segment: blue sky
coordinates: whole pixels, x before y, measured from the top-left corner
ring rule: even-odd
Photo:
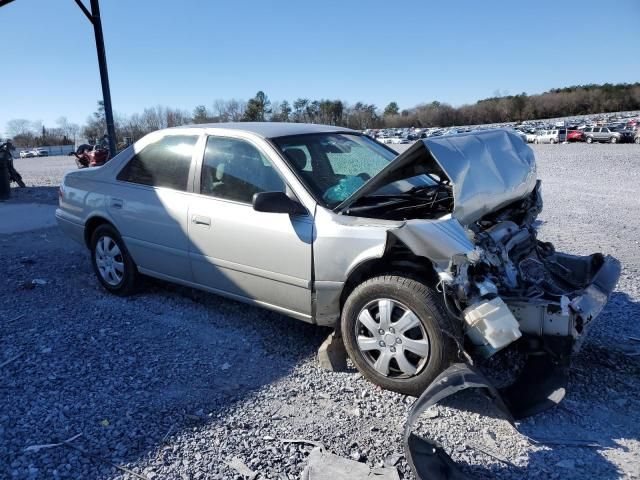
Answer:
[[[293,0],[254,1],[156,0],[101,0],[101,5],[114,108],[125,115],[159,104],[191,110],[197,104],[211,105],[215,98],[248,98],[263,89],[272,100],[294,99],[298,97],[339,99],[384,105],[395,100],[404,108],[436,100],[458,105],[494,95],[495,91],[538,93],[554,87],[588,83],[640,81],[640,63],[636,58],[640,43],[640,0],[608,2],[581,0],[577,3],[540,0],[525,2],[481,1],[432,1],[324,0],[320,2]],[[94,109],[101,92],[92,29],[73,0],[18,0],[0,9],[0,54],[4,64],[11,67],[11,75],[0,75],[0,129],[12,118],[40,119],[50,126],[62,115],[81,124]]]

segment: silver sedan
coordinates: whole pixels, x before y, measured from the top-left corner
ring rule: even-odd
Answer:
[[[467,354],[489,357],[510,344],[534,337],[563,355],[569,353],[605,304],[620,272],[616,260],[599,254],[583,257],[561,254],[535,239],[535,217],[542,207],[532,151],[513,131],[499,130],[435,137],[418,141],[401,155],[356,131],[331,126],[279,123],[204,124],[161,130],[146,136],[102,166],[68,173],[61,185],[57,222],[66,233],[89,248],[96,276],[106,290],[120,296],[134,293],[143,274],[258,305],[304,321],[338,329],[353,363],[367,378],[385,388],[417,396],[450,363]]]

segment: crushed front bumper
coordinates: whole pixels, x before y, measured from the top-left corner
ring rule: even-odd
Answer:
[[[598,254],[582,257],[563,254],[558,254],[557,257],[560,264],[584,280],[585,287],[573,295],[564,296],[557,302],[550,302],[542,299],[522,300],[505,300],[513,314],[519,322],[520,330],[525,334],[541,337],[566,337],[572,340],[573,351],[577,351],[581,346],[587,332],[593,321],[602,311],[615,287],[620,275],[621,266],[618,260],[610,256],[605,256]]]

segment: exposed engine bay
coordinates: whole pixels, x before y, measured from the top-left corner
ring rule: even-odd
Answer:
[[[394,161],[389,170],[344,205],[343,213],[347,215],[404,222],[401,227],[389,231],[390,236],[403,243],[413,254],[428,259],[434,266],[440,280],[438,285],[449,313],[461,322],[462,330],[476,352],[487,358],[523,336],[541,337],[564,355],[580,345],[579,338],[591,321],[601,312],[619,276],[619,265],[616,260],[598,253],[588,256],[577,256],[556,252],[553,245],[538,239],[535,221],[542,209],[541,184],[535,178],[535,161],[529,148],[506,131],[483,135],[418,143]],[[401,192],[389,192],[384,185],[420,177],[423,183]]]
[[[480,353],[489,356],[524,335],[565,337],[573,348],[579,344],[574,342],[603,307],[613,285],[602,285],[604,292],[592,285],[598,276],[607,275],[617,280],[619,269],[617,262],[600,254],[576,256],[556,252],[552,244],[540,241],[533,223],[542,206],[539,182],[530,196],[470,225],[469,229],[475,248],[471,254],[454,258],[450,271],[441,274],[446,304],[452,314],[464,321],[466,334]]]
[[[539,180],[529,194],[464,226],[451,216],[453,209],[452,185],[446,179],[436,183],[412,192],[386,198],[383,202],[365,197],[349,209],[349,213],[393,220],[405,220],[405,226],[390,232],[415,254],[426,257],[433,262],[440,278],[439,286],[450,314],[461,321],[462,328],[476,353],[488,357],[525,335],[547,338],[547,343],[564,355],[580,346],[579,339],[585,328],[604,306],[619,274],[619,265],[616,260],[598,253],[586,257],[557,253],[553,245],[538,239],[534,221],[543,208]],[[440,218],[425,222],[435,216]],[[424,214],[424,219],[415,218]]]
[[[559,353],[568,354],[580,345],[578,340],[588,324],[602,309],[619,275],[619,265],[616,260],[598,253],[588,256],[577,256],[556,252],[553,245],[538,239],[535,221],[542,209],[541,186],[539,180],[527,196],[481,217],[465,226],[450,216],[454,210],[452,183],[439,171],[433,184],[402,194],[384,197],[383,202],[375,195],[363,198],[347,212],[351,215],[363,215],[390,220],[405,220],[404,226],[390,232],[414,253],[433,262],[439,276],[445,305],[452,316],[460,320],[462,327],[475,352],[487,358],[525,335],[547,338]]]

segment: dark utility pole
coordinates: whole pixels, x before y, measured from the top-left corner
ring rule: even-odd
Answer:
[[[89,12],[82,2],[82,0],[74,0],[93,25],[94,29],[95,38],[102,89],[106,123],[109,142],[110,156],[116,155],[116,140],[112,106],[105,51],[99,4],[99,0],[90,0],[91,8],[91,12]]]
[[[107,132],[109,138],[110,156],[116,155],[116,140],[112,106],[108,76],[103,34],[98,0],[90,0],[91,8],[91,12],[87,9],[81,0],[75,0],[76,3],[92,24],[94,28],[96,46],[101,80]],[[15,0],[0,0],[0,7],[2,7],[14,1]]]
[[[116,140],[112,106],[105,51],[103,34],[98,0],[91,0],[92,17],[92,21],[94,28],[96,46],[101,80],[107,130],[109,139],[110,157],[116,155]]]

